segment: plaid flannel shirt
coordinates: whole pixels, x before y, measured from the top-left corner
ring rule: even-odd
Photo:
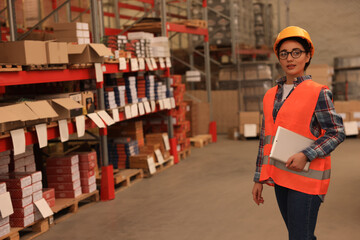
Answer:
[[[322,129],[326,130],[324,136],[318,139],[310,146],[302,151],[307,157],[309,162],[316,158],[328,155],[345,139],[345,135],[343,123],[341,116],[335,112],[334,106],[332,100],[332,94],[330,90],[324,88],[320,92],[316,107],[309,127],[311,132],[314,136],[319,137]],[[259,182],[263,156],[265,131],[265,122],[263,117],[260,136],[260,140],[257,160],[256,163],[256,169],[254,178],[254,182]],[[283,85],[286,81],[286,77],[282,77],[276,81],[279,87],[276,93],[273,114],[274,122],[278,113],[284,102],[282,101],[283,89]],[[310,74],[305,76],[299,77],[293,82],[295,87],[305,80],[311,79]],[[290,95],[292,93],[292,89],[289,94]]]

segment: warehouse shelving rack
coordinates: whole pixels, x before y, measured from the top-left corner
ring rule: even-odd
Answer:
[[[5,86],[24,84],[28,84],[52,82],[69,81],[91,79],[95,79],[95,71],[93,67],[89,69],[67,69],[59,71],[39,71],[25,72],[25,71],[9,73],[0,73],[0,89],[4,94]],[[113,187],[106,184],[112,177],[112,167],[109,165],[107,147],[107,128],[99,129],[101,156],[103,178],[107,178],[102,186],[102,199],[108,200],[114,198],[113,192]],[[104,17],[102,9],[102,0],[90,0],[90,11],[92,23],[92,34],[93,42],[99,43],[105,32],[103,19]],[[16,36],[18,31],[16,27],[15,18],[15,11],[12,0],[8,0],[7,11],[8,9],[10,40],[13,41],[20,39]],[[54,15],[62,8],[67,6],[69,16],[71,16],[70,11],[75,9],[70,6],[70,1],[66,0],[59,6],[53,5],[54,11],[48,15],[32,28],[28,31],[30,32],[47,19]],[[105,110],[103,82],[97,83],[98,106],[99,110]],[[31,132],[26,132],[26,143],[29,144],[37,142],[35,133]],[[12,146],[10,137],[1,139],[3,148],[3,150],[10,149]],[[116,64],[105,64],[105,68],[110,70],[104,72],[104,74],[108,74],[118,72],[122,72],[114,69]],[[48,130],[49,138],[54,138],[59,136],[56,126]],[[69,129],[70,133],[75,132],[75,126],[73,123],[69,123]],[[172,153],[177,160],[176,145],[172,144]],[[172,125],[169,125],[169,138],[173,142]],[[86,124],[87,128],[95,127],[89,119]],[[146,0],[139,0],[139,1],[152,4],[154,1]],[[166,76],[170,77],[170,73],[169,69],[165,69]],[[120,119],[124,120],[124,116],[120,116]],[[70,21],[71,17],[68,18]]]

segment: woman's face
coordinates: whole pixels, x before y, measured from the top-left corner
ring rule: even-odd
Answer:
[[[294,58],[291,53],[288,53],[287,58],[283,59],[279,58],[279,61],[283,70],[288,78],[294,78],[299,77],[304,75],[304,69],[305,65],[310,59],[310,54],[303,51],[305,51],[305,50],[301,44],[296,41],[292,40],[286,40],[281,46],[279,50],[279,55],[284,54],[282,55],[286,55],[286,52],[289,52],[296,51],[292,53],[296,57],[299,55],[299,50],[304,52],[300,52],[300,56],[298,58]]]

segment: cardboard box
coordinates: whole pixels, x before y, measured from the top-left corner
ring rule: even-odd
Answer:
[[[0,227],[0,237],[4,236],[10,233],[10,225],[11,224],[7,223],[1,226]]]
[[[10,193],[12,199],[21,199],[30,196],[32,196],[33,190],[32,184],[23,188],[11,189],[10,187],[8,190]]]
[[[0,131],[3,132],[21,128],[25,126],[25,123],[21,121],[19,116],[16,114],[10,111],[11,107],[12,106],[3,106],[5,107],[0,107]]]
[[[71,183],[78,179],[80,179],[80,172],[74,172],[76,173],[65,175],[47,175],[48,184],[49,183]]]
[[[15,114],[20,120],[20,121],[25,122],[26,127],[27,126],[31,126],[40,123],[46,122],[45,119],[40,119],[39,121],[39,117],[23,102],[22,103],[14,104],[9,106],[9,112],[11,112],[11,114]]]
[[[351,136],[360,134],[359,133],[359,131],[358,122],[354,121],[346,121],[348,122],[344,122],[344,127],[346,136]]]
[[[57,117],[58,115],[48,102],[49,101],[43,100],[39,101],[29,102],[25,102],[26,106],[30,108],[33,113],[38,117],[38,120],[35,122],[48,122],[49,119]]]
[[[11,218],[24,218],[29,215],[33,213],[34,211],[34,205],[35,204],[31,203],[30,204],[22,208],[14,208],[14,212],[11,216]]]
[[[23,65],[38,65],[47,64],[45,42],[39,41],[35,41],[25,40],[27,41],[4,42],[0,44],[0,62],[5,63]]]
[[[66,155],[68,156],[55,157],[47,158],[46,163],[48,167],[63,166],[70,166],[70,167],[74,165],[79,163],[79,159],[78,155]]]
[[[54,118],[53,119],[53,120],[66,119],[71,118],[82,115],[83,113],[82,105],[73,100],[69,98],[61,98],[57,99],[52,99],[51,101],[51,105],[58,115],[58,117]]]
[[[89,30],[89,26],[88,23],[78,22],[72,22],[70,23],[54,23],[53,26],[54,31],[74,30]]]
[[[71,183],[48,183],[48,186],[55,189],[55,194],[58,191],[67,191],[74,190],[80,187],[81,185],[80,179],[78,179]]]
[[[46,199],[47,204],[48,202],[49,207],[54,207],[56,202],[55,197],[48,199]]]
[[[15,199],[17,198],[12,198],[12,203],[14,208],[21,208],[26,206],[33,202],[32,194],[28,196],[23,198]]]
[[[33,193],[41,190],[43,186],[41,181],[39,182],[33,183],[32,185],[33,189]]]
[[[90,193],[96,191],[97,185],[96,187],[96,183],[94,183],[88,186],[82,186],[82,192],[85,193]]]
[[[67,43],[63,42],[46,42],[46,49],[47,63],[50,64],[65,64],[69,63],[67,48]]]
[[[8,217],[2,218],[0,216],[0,226],[2,226],[9,223],[9,215]],[[0,235],[1,237],[1,233]]]
[[[42,181],[42,173],[41,171],[37,171],[35,172],[34,172],[14,173],[15,175],[20,176],[30,176],[31,178],[31,182],[32,184],[38,182]]]
[[[20,189],[31,185],[32,184],[31,180],[31,176],[28,175],[26,176],[17,175],[13,173],[11,173],[4,175],[0,175],[0,182],[5,182],[8,190],[11,189]]]
[[[14,228],[15,227],[26,227],[34,222],[34,215],[33,213],[29,215],[24,218],[14,218],[10,216],[10,226]]]
[[[257,134],[259,134],[260,120],[260,112],[240,112],[239,115],[239,126],[240,134],[243,135],[244,135],[245,131],[244,130],[244,125],[247,124],[256,124],[257,126]]]
[[[57,191],[56,189],[55,194],[55,198],[75,198],[81,195],[82,193],[82,188],[80,187],[76,189],[71,191]]]
[[[55,198],[55,189],[53,188],[45,188],[42,190],[43,194],[43,198],[47,200],[53,198]]]
[[[64,175],[73,174],[79,171],[79,165],[77,164],[74,165],[70,167],[68,166],[62,166],[50,167],[46,167],[47,176],[48,175]]]
[[[6,189],[6,183],[2,182],[0,182],[0,194],[2,194],[6,192],[7,190],[6,191],[7,187]]]
[[[94,176],[87,178],[82,178],[80,179],[81,183],[81,185],[82,187],[87,186],[89,186],[95,183],[96,183],[96,177]]]
[[[102,44],[97,44],[94,43],[90,44],[78,44],[80,45],[68,44],[69,63],[73,64],[90,63],[102,63],[104,59],[102,59],[106,56],[111,57],[109,56],[113,56],[112,52],[104,45]]]
[[[39,191],[33,192],[32,196],[33,198],[33,202],[35,202],[41,200],[43,197],[42,187]]]
[[[91,177],[95,175],[95,170],[93,169],[91,170],[80,170],[80,178],[87,178]]]

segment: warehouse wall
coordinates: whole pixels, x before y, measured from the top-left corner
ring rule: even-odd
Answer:
[[[315,46],[315,54],[312,63],[326,63],[333,66],[333,58],[339,56],[360,55],[359,38],[360,40],[360,30],[357,26],[360,20],[360,16],[359,12],[360,8],[360,1],[356,0],[345,0],[341,1],[335,0],[290,0],[290,25],[297,25],[302,27],[307,30],[310,34]],[[281,28],[285,28],[286,18],[285,0],[279,0],[281,4],[281,12],[280,16],[281,24]],[[277,0],[273,0],[274,10],[277,11]],[[274,19],[275,32],[278,27],[277,19]],[[273,15],[277,16],[277,12]]]

